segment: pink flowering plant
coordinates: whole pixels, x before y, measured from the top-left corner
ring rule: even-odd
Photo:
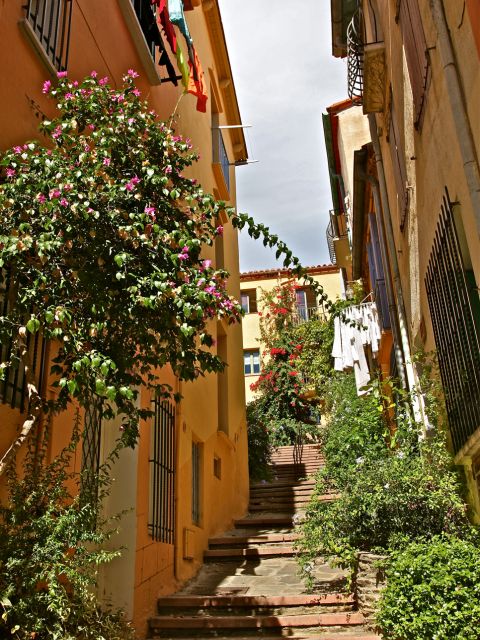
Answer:
[[[52,372],[57,376],[58,396],[48,404],[30,384],[31,402],[39,410],[61,410],[74,398],[84,405],[94,396],[102,398],[105,418],[123,413],[126,433],[135,436],[139,419],[146,413],[136,408],[137,389],[145,385],[155,392],[166,393],[170,391],[162,382],[160,368],[168,363],[182,380],[192,380],[206,372],[220,371],[224,365],[213,350],[209,320],[224,318],[228,323],[239,321],[242,307],[227,291],[228,272],[216,269],[202,254],[224,230],[219,222],[224,206],[183,173],[196,161],[190,142],[175,134],[170,126],[160,121],[141,98],[134,84],[135,72],[129,71],[121,88],[113,89],[94,72],[79,84],[61,73],[56,86],[47,81],[42,90],[58,104],[58,117],[41,125],[49,146],[32,141],[7,151],[1,160],[0,205],[0,262],[3,283],[10,281],[8,310],[0,318],[0,340],[13,343],[11,358],[2,364],[2,373],[21,362],[28,367],[28,350],[24,348],[28,334],[40,333],[61,346]]]

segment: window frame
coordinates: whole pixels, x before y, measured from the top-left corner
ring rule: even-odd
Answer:
[[[243,353],[244,371],[244,376],[250,376],[254,375],[256,376],[260,375],[261,368],[260,355],[260,349],[244,349]],[[247,356],[249,358],[249,362],[250,372],[246,372],[246,360]],[[256,353],[258,358],[258,371],[255,371],[255,357]]]

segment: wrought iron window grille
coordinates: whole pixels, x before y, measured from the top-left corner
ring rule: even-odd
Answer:
[[[480,335],[479,331],[480,303],[477,292],[472,291],[469,284],[472,274],[465,266],[455,220],[454,206],[446,189],[425,279],[425,282],[437,352],[439,366],[444,392],[448,421],[452,437],[454,450],[457,454],[480,425]]]
[[[148,530],[150,535],[154,540],[174,545],[175,535],[175,454],[176,450],[175,441],[175,405],[165,400],[155,399],[154,404],[154,415],[151,436],[151,456],[149,460],[150,470],[150,486]]]
[[[200,527],[201,515],[201,486],[200,482],[201,466],[201,444],[193,441],[192,444],[192,523]]]
[[[98,498],[99,484],[98,486],[100,465],[101,443],[102,409],[102,400],[98,398],[92,398],[85,409],[84,422],[84,426],[82,434],[82,456],[81,479],[81,498],[84,503],[96,504]]]
[[[24,8],[26,13],[26,19],[31,26],[47,57],[58,71],[67,70],[68,64],[72,11],[73,0],[29,0]]]

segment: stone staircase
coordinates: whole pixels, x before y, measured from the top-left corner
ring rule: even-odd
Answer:
[[[298,537],[293,528],[308,504],[315,483],[312,476],[324,462],[317,445],[306,445],[301,448],[281,447],[273,454],[270,481],[251,484],[249,516],[235,522],[235,528],[219,537],[210,539],[209,548],[205,553],[205,563],[197,576],[178,594],[158,599],[158,615],[149,620],[150,638],[231,639],[244,640],[259,636],[265,640],[286,636],[294,640],[379,640],[378,636],[367,631],[362,614],[357,609],[353,596],[339,591],[345,580],[344,572],[320,561],[313,569],[315,595],[308,594],[299,573],[293,544]],[[327,494],[319,499],[329,500],[335,497]]]

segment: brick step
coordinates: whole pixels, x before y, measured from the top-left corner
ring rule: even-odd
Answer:
[[[160,597],[157,601],[159,607],[181,608],[190,607],[197,607],[201,608],[210,607],[225,607],[229,606],[242,607],[282,607],[297,606],[349,604],[354,604],[354,594],[332,593],[315,595],[305,594],[280,596],[246,595],[213,595],[209,596],[197,595],[175,595]]]
[[[295,552],[294,548],[290,546],[273,546],[269,547],[259,547],[237,548],[229,548],[208,550],[204,551],[204,561],[218,561],[224,558],[228,559],[243,557],[247,558],[268,557],[294,556]]]
[[[284,633],[291,630],[306,628],[314,630],[320,627],[350,628],[363,625],[365,620],[362,614],[358,612],[341,612],[337,613],[323,613],[273,616],[269,615],[261,616],[194,616],[155,616],[149,620],[149,626],[151,631],[158,634],[165,630],[172,636],[190,637],[189,633],[194,629],[210,630],[214,633],[218,630],[233,630],[248,629],[258,631],[265,629],[278,629]]]
[[[309,500],[305,501],[293,504],[293,503],[266,503],[250,505],[249,510],[251,513],[260,512],[270,512],[289,513],[293,513],[299,508],[306,508],[309,504]]]
[[[334,593],[322,596],[303,595],[289,596],[179,596],[172,598],[167,597],[158,599],[158,613],[162,615],[189,616],[217,616],[221,617],[230,616],[281,616],[288,615],[317,614],[325,612],[352,612],[355,603],[353,597],[341,594]]]
[[[209,539],[209,547],[213,548],[221,546],[228,546],[232,548],[236,545],[243,545],[266,544],[288,542],[292,542],[300,539],[300,535],[293,533],[276,534],[272,533],[272,534],[244,536],[229,536],[213,538]]]
[[[278,480],[278,481],[272,480],[268,482],[252,483],[250,486],[251,489],[260,489],[271,488],[290,487],[298,488],[309,487],[314,487],[316,483],[315,479],[309,479],[307,480],[301,480],[293,485],[291,483]]]
[[[294,499],[274,500],[276,499],[268,500],[263,499],[260,501],[251,501],[249,507],[249,511],[253,512],[258,511],[280,511],[285,508],[288,512],[296,507],[307,507],[310,503],[310,498],[304,498],[302,499]],[[319,502],[328,502],[338,498],[338,494],[326,494],[317,497]]]
[[[288,487],[289,486],[281,487],[273,487],[267,486],[259,488],[251,489],[250,496],[260,497],[264,495],[273,496],[277,496],[281,497],[284,496],[311,495],[314,487],[309,485],[307,486],[301,486],[297,488],[296,486]]]
[[[293,527],[294,524],[292,519],[292,515],[286,514],[287,515],[279,516],[276,515],[272,516],[260,516],[253,518],[247,518],[239,519],[234,521],[235,527],[239,528],[248,527],[262,527],[266,525],[279,526],[286,526]]]
[[[376,635],[369,632],[358,631],[354,634],[346,632],[332,633],[327,631],[323,634],[313,633],[308,635],[292,635],[284,636],[291,640],[382,640],[381,636]],[[249,640],[256,636],[240,634],[242,635],[228,636],[221,636],[215,635],[216,640],[231,640],[234,636],[236,640]],[[279,635],[274,636],[261,633],[255,633],[264,640],[278,640]],[[203,635],[195,633],[190,636],[196,640],[211,640],[212,635],[208,638]],[[162,636],[162,640],[173,640],[172,636],[166,635]],[[155,640],[153,637],[148,640]],[[155,636],[156,639],[161,636]]]

